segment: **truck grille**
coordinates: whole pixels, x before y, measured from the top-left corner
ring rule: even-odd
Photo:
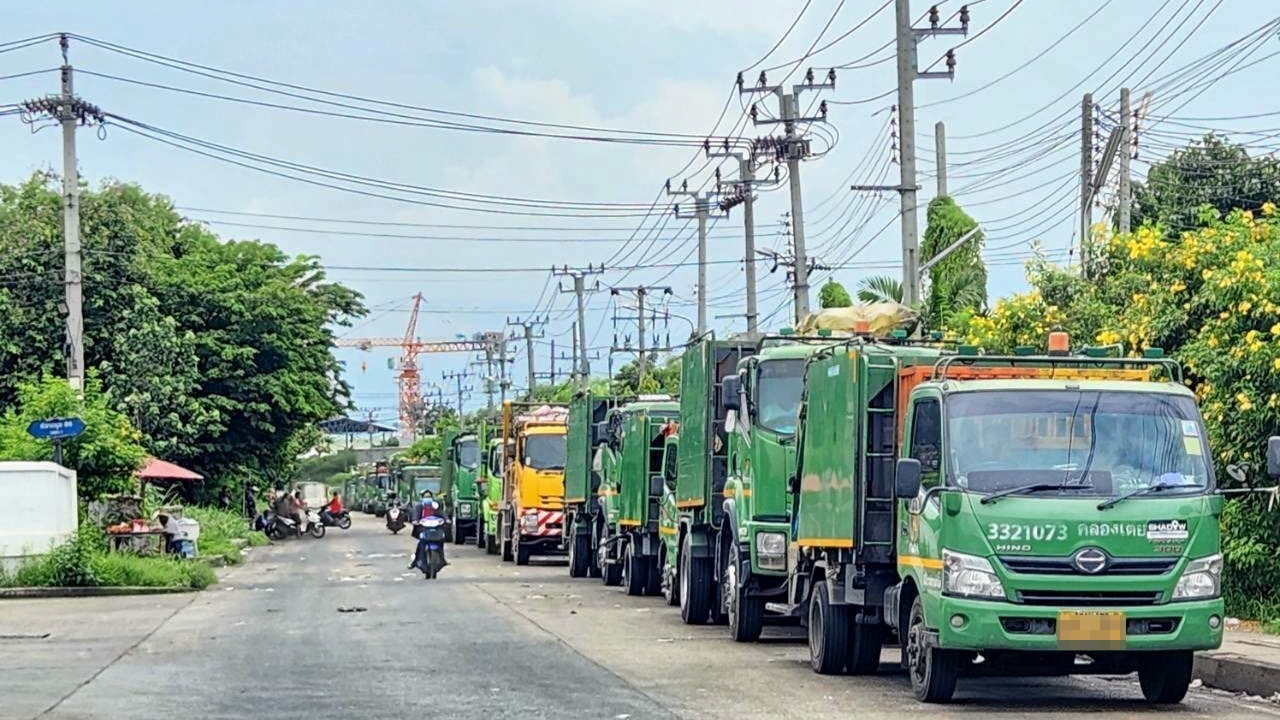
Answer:
[[[1001,617],[1000,621],[1004,630],[1012,634],[1051,635],[1056,633],[1056,618],[1010,617]],[[1167,618],[1135,619],[1128,619],[1126,623],[1126,635],[1147,635],[1170,634],[1177,630],[1179,619],[1174,617]]]
[[[1083,574],[1075,567],[1071,557],[1002,556],[998,559],[1008,570],[1015,573],[1030,574],[1069,575]],[[1162,575],[1170,572],[1177,562],[1177,557],[1130,558],[1110,557],[1106,568],[1093,576],[1118,575]]]
[[[1095,591],[1073,590],[1021,590],[1017,592],[1018,602],[1030,605],[1048,605],[1078,607],[1132,606],[1153,605],[1160,600],[1162,593],[1158,591]]]

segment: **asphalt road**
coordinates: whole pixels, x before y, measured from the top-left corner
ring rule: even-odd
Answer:
[[[630,598],[593,580],[570,581],[562,562],[518,568],[472,548],[449,547],[453,564],[434,582],[405,570],[412,541],[404,535],[393,537],[376,521],[361,515],[350,532],[334,530],[324,540],[297,540],[255,550],[251,562],[225,573],[218,587],[193,595],[0,602],[0,718],[320,718],[445,717],[458,718],[742,718],[955,717],[997,713],[1013,717],[1077,718],[1088,715],[1208,718],[1280,717],[1280,707],[1197,689],[1180,708],[1147,708],[1133,679],[997,680],[964,682],[955,705],[926,708],[914,703],[893,654],[886,652],[880,676],[860,678],[818,676],[809,671],[803,638],[793,629],[769,629],[761,644],[734,645],[720,627],[688,627],[658,598]]]

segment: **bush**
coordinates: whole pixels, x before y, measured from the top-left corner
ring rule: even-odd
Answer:
[[[243,560],[240,548],[231,542],[234,539],[245,539],[250,546],[259,546],[267,544],[267,538],[261,533],[250,530],[247,520],[239,513],[208,507],[190,507],[185,509],[185,514],[200,523],[199,551],[202,556],[221,556],[230,564],[240,564]]]
[[[110,587],[125,586],[203,589],[217,582],[216,574],[206,563],[169,557],[142,556],[130,553],[107,552],[103,534],[96,528],[87,525],[81,527],[69,541],[55,548],[45,555],[26,559],[12,574],[0,573],[0,587],[80,587],[95,586]]]

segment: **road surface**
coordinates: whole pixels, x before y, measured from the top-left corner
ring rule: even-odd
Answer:
[[[688,627],[658,598],[631,598],[594,580],[570,580],[562,562],[519,568],[469,547],[450,546],[452,564],[436,582],[405,570],[411,538],[391,535],[375,519],[360,515],[351,531],[333,530],[324,540],[296,540],[254,550],[252,561],[224,573],[221,583],[205,593],[143,597],[0,601],[0,718],[76,720],[134,718],[399,718],[403,717],[498,718],[863,718],[972,717],[994,712],[1009,717],[1079,718],[1093,715],[1204,718],[1280,717],[1280,706],[1197,689],[1179,709],[1147,708],[1133,679],[997,680],[963,682],[955,704],[927,708],[914,702],[893,653],[886,652],[880,676],[823,678],[809,671],[804,640],[794,629],[769,629],[761,644],[735,645],[722,627]]]

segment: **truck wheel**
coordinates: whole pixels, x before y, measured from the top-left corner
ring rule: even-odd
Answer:
[[[646,557],[644,563],[646,580],[644,594],[651,596],[662,595],[661,566],[659,562],[659,557]]]
[[[465,539],[465,532],[461,527],[457,518],[455,517],[451,524],[452,542],[456,545],[460,545],[464,543]]]
[[[505,522],[499,520],[499,532],[501,547],[501,559],[505,562],[510,562],[513,560],[512,549],[512,541],[508,534],[508,529]]]
[[[484,547],[486,554],[491,555],[497,555],[499,552],[499,540],[491,533],[486,535]]]
[[[678,606],[680,603],[680,599],[678,587],[678,577],[675,566],[671,565],[664,549],[663,553],[661,557],[660,570],[661,591],[665,601],[668,606]]]
[[[921,597],[917,596],[913,602],[908,622],[905,660],[913,692],[919,701],[929,703],[945,703],[951,699],[955,690],[958,673],[958,656],[953,652],[928,646],[926,642],[926,628]]]
[[[738,550],[736,542],[726,565],[723,586],[727,599],[727,619],[731,636],[735,642],[756,642],[759,638],[763,627],[764,605],[762,598],[751,596],[748,592],[747,585],[741,576]]]
[[[709,618],[713,596],[711,578],[712,566],[709,558],[694,558],[690,538],[687,534],[682,542],[679,563],[679,598],[682,620],[685,624],[696,625],[705,624]]]
[[[849,621],[848,662],[847,669],[850,674],[857,675],[874,674],[878,671],[885,633],[885,627],[878,622],[874,624],[865,624],[857,621],[856,613],[851,606]]]
[[[1186,694],[1192,679],[1193,655],[1192,651],[1171,651],[1144,656],[1138,672],[1140,686],[1146,700],[1153,704],[1176,704],[1182,701]]]
[[[848,660],[848,642],[849,638],[848,613],[845,607],[830,605],[828,595],[826,580],[814,584],[810,601],[808,619],[808,633],[810,653],[810,663],[813,670],[819,674],[832,675],[842,672]]]
[[[515,563],[519,566],[527,566],[529,563],[531,554],[530,549],[528,546],[517,544],[515,551]]]
[[[486,530],[483,516],[476,519],[476,547],[479,549],[486,549]]]
[[[626,594],[632,596],[644,595],[648,573],[643,557],[635,553],[635,544],[632,540],[627,542],[627,548],[625,554],[625,564]]]
[[[582,533],[575,532],[569,545],[569,573],[571,578],[582,578],[587,576],[590,551],[590,537]]]

